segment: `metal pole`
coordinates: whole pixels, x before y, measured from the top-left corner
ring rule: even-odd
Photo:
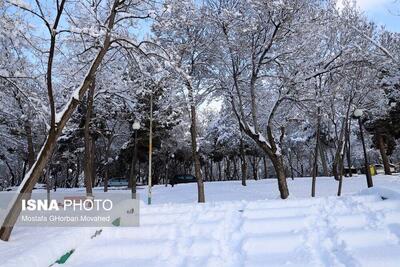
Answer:
[[[151,91],[150,102],[150,114],[149,139],[149,161],[148,180],[148,205],[152,204],[151,203],[152,193],[152,127],[153,113],[152,115],[153,109],[153,95]]]
[[[136,172],[135,167],[136,169],[137,155],[137,134],[137,130],[134,130],[134,152],[131,165],[131,170],[132,188],[131,186],[132,199],[136,199]]]
[[[363,131],[362,123],[361,118],[358,118],[358,120],[360,131],[361,140],[363,148],[364,158],[365,167],[366,173],[367,186],[369,187],[373,187],[373,182],[369,166],[369,163],[366,150],[364,138]]]

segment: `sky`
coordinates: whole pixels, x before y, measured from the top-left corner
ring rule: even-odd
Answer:
[[[400,0],[357,0],[357,5],[370,19],[374,21],[379,25],[385,25],[388,30],[393,31],[400,32]]]

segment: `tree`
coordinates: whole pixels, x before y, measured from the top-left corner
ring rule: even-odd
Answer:
[[[123,15],[130,12],[137,13],[136,6],[131,6],[119,1],[114,1],[111,5],[106,8],[106,14],[101,14],[104,19],[96,20],[99,24],[99,28],[104,29],[99,32],[102,40],[98,40],[91,48],[97,51],[90,64],[85,75],[83,75],[82,83],[74,91],[68,103],[67,102],[61,112],[57,113],[56,110],[53,88],[53,65],[56,51],[57,39],[64,31],[58,29],[64,12],[66,1],[62,0],[53,8],[55,14],[53,19],[46,17],[39,2],[36,2],[35,9],[25,5],[16,5],[30,14],[32,14],[43,23],[49,34],[49,49],[47,54],[46,81],[47,91],[50,109],[50,126],[47,138],[42,148],[39,153],[36,161],[30,170],[26,175],[20,186],[19,193],[20,193],[10,209],[0,230],[0,239],[7,241],[9,238],[13,227],[21,210],[21,200],[25,198],[29,198],[30,193],[41,175],[55,148],[57,140],[72,114],[87,91],[92,83],[96,72],[104,58],[107,52],[118,40],[118,35],[116,31],[116,24],[123,28],[123,21],[129,18]],[[79,9],[81,3],[77,3],[77,7]],[[84,33],[80,30],[79,34]]]
[[[210,54],[211,49],[213,43],[204,19],[203,9],[190,0],[184,1],[171,0],[164,3],[164,8],[161,12],[161,15],[157,17],[153,30],[156,35],[156,41],[166,53],[163,59],[167,67],[176,75],[177,81],[181,82],[186,90],[182,90],[186,103],[191,122],[190,127],[192,154],[198,188],[198,202],[205,202],[205,197],[198,143],[198,125],[197,106],[204,100],[204,96],[212,89],[213,85],[210,81],[210,65],[212,61]]]

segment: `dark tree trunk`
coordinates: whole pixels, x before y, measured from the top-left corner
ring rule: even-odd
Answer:
[[[247,176],[247,164],[245,156],[241,161],[241,175],[242,185],[244,186],[248,185],[246,184]]]
[[[87,106],[85,122],[84,130],[85,148],[84,172],[86,192],[87,196],[92,196],[93,192],[92,188],[94,180],[94,144],[93,139],[91,135],[91,124],[90,126],[92,116],[93,108],[93,101],[95,88],[95,84],[94,79],[88,91],[87,100]]]
[[[75,177],[75,182],[74,187],[78,187],[79,185],[79,178],[81,171],[80,161],[80,157],[81,156],[77,155],[77,161],[76,165],[77,165]]]
[[[254,180],[258,180],[258,164],[259,162],[257,157],[255,156],[254,156],[251,163],[252,165],[253,178]]]
[[[14,186],[16,182],[16,177],[12,169],[7,160],[5,160],[5,162],[9,170],[11,177],[11,186]]]
[[[319,147],[319,152],[321,160],[322,168],[324,177],[325,176],[329,176],[329,173],[326,157],[323,143],[320,142]]]
[[[225,168],[226,180],[230,180],[232,179],[231,175],[231,171],[230,168],[231,162],[228,156],[225,160],[226,162]]]
[[[277,156],[271,158],[271,160],[274,166],[274,168],[276,172],[278,181],[278,185],[280,193],[282,199],[286,199],[289,195],[286,180],[285,170],[283,162],[283,157],[280,155],[275,155]]]
[[[289,157],[288,156],[289,160],[290,170],[292,180],[294,180],[294,170],[293,163],[292,154],[291,150],[288,151]]]
[[[23,170],[21,178],[18,180],[22,181],[22,180],[25,176],[27,168],[28,163],[27,160],[25,160],[23,166]],[[15,184],[15,181],[14,182]]]
[[[32,167],[35,161],[35,156],[33,142],[32,134],[32,130],[31,125],[29,121],[26,121],[24,126],[27,140],[28,148],[28,153],[27,157],[29,166],[29,170]]]
[[[190,128],[191,132],[192,148],[192,152],[194,160],[195,175],[197,180],[198,194],[198,202],[200,203],[204,203],[205,201],[205,197],[204,186],[201,171],[201,166],[199,156],[197,149],[197,132],[196,117],[196,113],[195,108],[192,104],[191,109],[191,126]]]
[[[240,131],[240,151],[241,169],[241,176],[242,186],[246,186],[247,172],[247,165],[244,146],[243,140],[242,131]]]
[[[221,181],[222,181],[221,165],[221,161],[219,161],[218,164],[218,180]]]
[[[203,203],[205,202],[205,198],[204,185],[202,177],[200,159],[197,144],[197,118],[196,111],[194,94],[193,89],[190,83],[188,81],[187,83],[187,88],[189,93],[190,107],[191,123],[190,127],[191,139],[192,154],[193,158],[195,171],[195,175],[197,180],[198,196],[198,201],[199,203]]]
[[[210,181],[214,181],[213,172],[213,162],[214,161],[210,160],[210,165],[209,163],[210,169]]]
[[[108,188],[109,174],[109,164],[108,160],[110,156],[110,151],[112,140],[114,138],[110,137],[112,138],[108,138],[107,141],[105,157],[104,176],[104,192],[108,192]]]
[[[266,157],[264,155],[263,159],[264,173],[264,178],[268,178],[268,169]]]
[[[384,137],[382,134],[378,134],[377,139],[378,137],[378,144],[379,148],[383,163],[384,169],[386,175],[390,175],[393,173],[391,173],[389,160],[386,151],[386,146],[385,142]]]
[[[271,127],[267,125],[267,135],[269,143],[265,142],[259,133],[254,133],[240,118],[239,114],[234,110],[235,113],[239,120],[239,124],[242,131],[244,131],[249,137],[253,139],[257,144],[268,156],[271,160],[273,164],[275,170],[277,174],[279,191],[280,191],[280,195],[282,199],[286,199],[289,195],[286,178],[285,170],[283,162],[283,158],[280,150],[276,143],[276,142],[273,136]],[[284,128],[281,128],[281,132],[280,141],[281,143],[284,136]],[[234,104],[231,105],[234,107]]]
[[[347,141],[346,139],[344,146],[344,150],[340,157],[339,163],[338,168],[339,166],[339,182],[337,195],[340,196],[341,196],[343,182],[344,170],[344,155],[346,152],[347,144],[346,146]]]
[[[349,120],[348,126],[346,132],[346,156],[347,162],[349,173],[349,177],[352,177],[352,172],[351,155],[351,151],[350,134],[351,120]]]
[[[340,167],[341,156],[343,152],[343,148],[345,140],[344,141],[345,130],[347,122],[347,118],[343,118],[342,127],[339,138],[338,143],[334,157],[332,168],[332,170],[335,180],[339,181],[340,179],[339,174],[340,170],[337,169]]]
[[[341,149],[339,159],[339,163],[338,168],[339,166],[339,182],[337,195],[340,196],[341,196],[343,182],[344,168],[344,159],[347,149],[347,145],[348,141],[347,134],[346,137]],[[345,127],[344,131],[346,132],[349,131],[348,126],[349,125],[346,120],[345,123]],[[346,119],[348,119],[348,116],[346,116]]]
[[[238,176],[237,165],[237,160],[235,156],[233,159],[233,179],[236,180],[237,180]]]
[[[318,107],[317,110],[317,125],[316,138],[316,142],[314,152],[314,158],[312,174],[312,189],[311,196],[314,197],[315,197],[316,178],[317,176],[318,157],[319,146],[320,138],[320,107]]]

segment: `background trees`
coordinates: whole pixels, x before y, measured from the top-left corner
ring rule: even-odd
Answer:
[[[256,1],[211,0],[202,2],[168,0],[159,5],[149,1],[65,1],[45,4],[6,0],[0,3],[0,171],[5,174],[0,178],[0,189],[20,184],[20,191],[29,193],[38,181],[54,186],[73,187],[86,185],[87,193],[91,195],[91,187],[103,183],[106,191],[109,177],[125,177],[146,184],[150,98],[154,101],[154,158],[158,163],[152,171],[154,183],[167,183],[170,176],[181,173],[194,173],[198,181],[198,202],[205,202],[204,181],[240,179],[245,187],[247,179],[276,177],[282,199],[289,196],[286,177],[312,176],[331,175],[341,182],[347,168],[362,166],[362,153],[358,127],[352,116],[355,109],[363,109],[368,153],[375,163],[382,162],[389,174],[389,162],[399,160],[399,46],[399,34],[386,31],[366,19],[350,3],[337,10],[335,1]],[[133,160],[135,142],[132,125],[135,120],[140,121],[141,128],[138,132],[138,159]],[[3,239],[7,239],[11,229],[4,226],[0,232]],[[318,188],[314,186],[313,195],[317,195]]]

